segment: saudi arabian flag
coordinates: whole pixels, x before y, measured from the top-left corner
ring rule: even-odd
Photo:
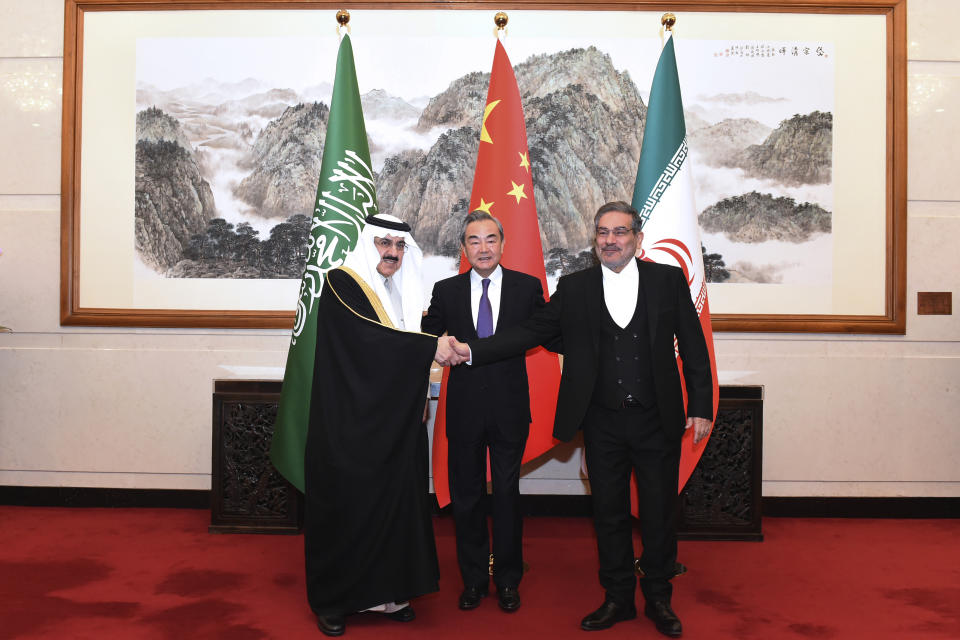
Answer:
[[[640,259],[682,267],[688,283],[692,300],[699,316],[710,357],[713,380],[713,412],[715,417],[719,396],[717,372],[698,222],[686,135],[681,94],[672,33],[662,50],[652,83],[632,204],[643,220],[643,238]],[[693,429],[684,434],[681,446],[679,485],[681,491],[695,467],[707,443],[706,438],[696,445],[692,443]]]
[[[304,491],[304,455],[312,396],[317,320],[317,304],[327,271],[343,264],[345,258],[355,247],[366,216],[378,211],[369,151],[349,34],[345,35],[340,44],[333,92],[310,235],[308,239],[308,254],[301,284],[270,455],[275,467],[300,491]]]

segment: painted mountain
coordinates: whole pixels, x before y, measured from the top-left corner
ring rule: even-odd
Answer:
[[[528,58],[514,69],[523,102],[541,234],[545,253],[556,247],[578,250],[590,244],[593,214],[600,203],[613,199],[629,199],[635,178],[646,108],[631,78],[613,67],[609,57],[593,47]],[[471,73],[458,79],[426,106],[417,125],[420,130],[450,127],[429,150],[405,152],[386,161],[378,181],[378,195],[382,208],[392,207],[392,212],[410,223],[419,242],[437,254],[456,255],[459,225],[467,209],[479,139],[479,125],[489,82],[489,74]]]
[[[801,243],[809,240],[813,233],[831,233],[831,214],[817,205],[810,203],[796,203],[792,198],[784,197],[775,198],[769,194],[761,194],[754,191],[744,195],[725,199],[706,208],[699,216],[701,228],[707,232],[722,232],[738,242],[753,243],[774,240]]]
[[[149,108],[137,114],[136,125],[135,184],[135,247],[143,263],[164,272],[181,260],[192,236],[201,233],[215,216],[214,200],[209,183],[203,178],[191,145],[178,121],[158,108]]]
[[[785,121],[760,144],[751,145],[736,158],[735,162],[744,169],[747,176],[771,179],[788,186],[797,186],[805,184],[823,184],[831,182],[832,158],[832,114],[817,111],[806,115],[796,115]]]
[[[721,266],[708,281],[715,282],[791,283],[814,284],[831,278],[832,185],[832,113],[815,111],[804,115],[797,114],[782,121],[772,130],[757,121],[746,119],[726,119],[688,135],[697,175],[697,202],[700,207],[701,240]]]
[[[137,253],[143,263],[165,277],[297,278],[302,270],[328,116],[329,85],[325,83],[298,92],[250,79],[235,83],[206,82],[169,91],[138,84],[137,217]],[[709,96],[690,105],[686,114],[706,255],[717,281],[784,282],[794,267],[769,258],[792,248],[828,255],[832,198],[832,113],[819,111],[785,118],[774,128],[744,115],[758,105],[767,110],[781,108],[782,99],[752,93]],[[544,253],[555,271],[567,272],[589,264],[593,212],[605,201],[631,198],[647,108],[629,74],[616,69],[608,55],[592,46],[531,57],[514,67],[523,101]],[[458,225],[467,211],[489,74],[474,71],[454,79],[439,95],[406,100],[375,89],[362,96],[381,209],[408,221],[427,255],[456,256]]]

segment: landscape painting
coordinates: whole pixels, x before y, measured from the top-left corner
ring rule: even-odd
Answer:
[[[332,92],[336,44],[329,39],[233,37],[165,38],[136,39],[135,272],[138,279],[299,279],[303,267]],[[793,41],[678,39],[676,46],[707,278],[711,288],[740,283],[830,286],[833,275],[834,46],[828,41]],[[607,37],[596,33],[571,37],[507,37],[505,45],[513,63],[523,102],[540,229],[549,280],[592,264],[592,216],[600,204],[613,199],[631,200],[644,127],[649,88],[661,44],[659,38]],[[459,225],[467,211],[493,52],[493,37],[437,52],[438,41],[399,35],[354,41],[354,49],[380,52],[357,58],[357,71],[381,210],[407,220],[426,257],[427,292],[433,281],[456,272]]]

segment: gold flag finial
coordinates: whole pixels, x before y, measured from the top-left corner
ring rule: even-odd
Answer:
[[[665,27],[667,31],[672,31],[673,27],[676,22],[676,18],[675,14],[669,12],[664,14],[661,18],[661,24]]]
[[[494,17],[494,21],[498,31],[503,30],[506,28],[509,19],[507,14],[502,11],[496,13]]]
[[[336,14],[336,20],[338,24],[336,30],[338,35],[342,34],[341,33],[341,29],[345,28],[347,33],[351,33],[351,29],[349,25],[350,17],[350,12],[344,9],[339,9]]]

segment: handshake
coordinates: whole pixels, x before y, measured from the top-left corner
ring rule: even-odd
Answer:
[[[464,363],[471,359],[471,352],[467,344],[460,342],[453,336],[442,336],[438,338],[437,349],[434,359],[437,363],[443,366],[455,366]]]

